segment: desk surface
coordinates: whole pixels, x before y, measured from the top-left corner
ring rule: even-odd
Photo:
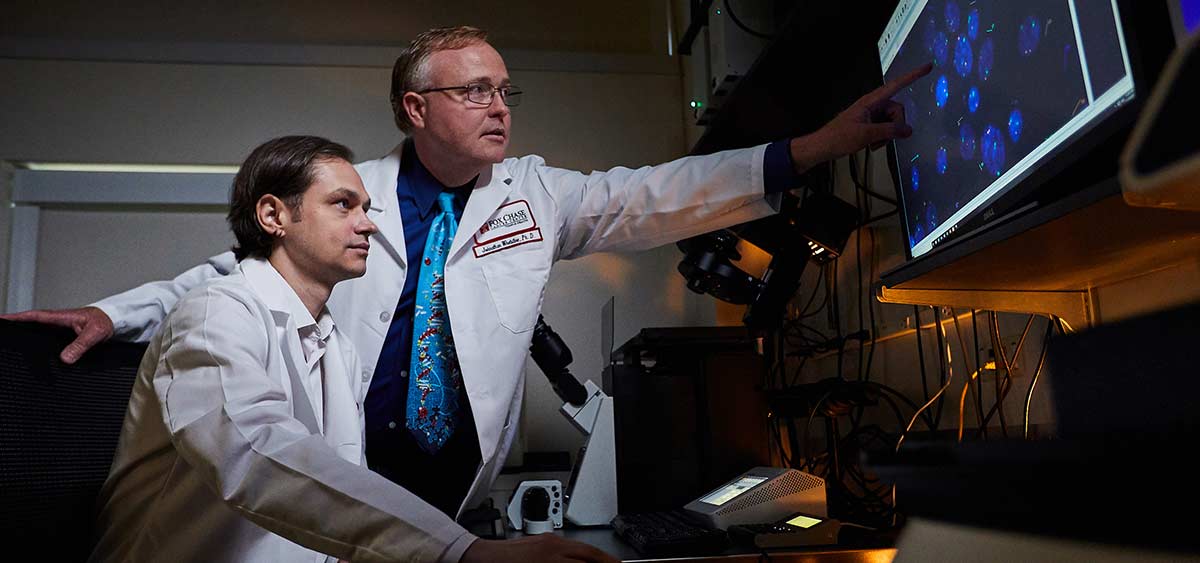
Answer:
[[[680,562],[695,561],[739,563],[759,563],[763,552],[740,547],[733,547],[718,555],[692,557],[648,558],[640,554],[607,527],[583,529],[567,528],[552,531],[557,535],[594,546],[625,562],[642,562],[661,561]],[[798,548],[767,551],[772,563],[889,563],[895,558],[895,548],[843,548],[823,546],[811,548]],[[521,537],[523,532],[510,530],[507,534],[509,538]]]

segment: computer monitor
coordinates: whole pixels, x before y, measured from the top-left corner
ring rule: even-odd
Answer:
[[[1181,42],[1184,38],[1197,30],[1200,26],[1200,0],[1168,0],[1172,23],[1176,38]]]
[[[878,50],[885,79],[891,80],[929,61],[935,63],[932,73],[895,95],[914,131],[911,138],[895,141],[892,159],[910,260],[984,224],[1045,203],[1037,188],[1087,152],[1090,147],[1133,123],[1135,99],[1140,102],[1150,84],[1133,42],[1134,28],[1131,13],[1147,11],[1131,2],[1110,0],[901,0],[879,39]],[[1165,7],[1160,8],[1163,28],[1169,25]]]

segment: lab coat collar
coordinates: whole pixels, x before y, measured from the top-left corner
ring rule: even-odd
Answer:
[[[373,219],[379,228],[379,232],[375,235],[393,254],[398,263],[407,266],[407,259],[397,196],[395,188],[404,152],[404,143],[398,145],[371,170],[369,175],[362,178],[365,185],[383,188],[373,192],[371,197],[380,199],[380,214]],[[473,237],[475,233],[506,199],[510,192],[513,179],[505,162],[495,164],[481,172],[477,179],[459,223],[456,236],[451,248],[450,258],[459,252]],[[397,235],[395,240],[388,238],[387,233]]]
[[[315,320],[295,291],[275,268],[267,260],[258,258],[247,258],[238,265],[251,286],[271,311],[288,314],[294,322],[296,330],[315,325],[321,338],[326,339],[332,331],[334,324],[327,308],[323,308],[319,319]]]
[[[373,200],[371,218],[379,230],[371,236],[372,241],[378,240],[391,255],[394,261],[401,266],[402,271],[407,265],[407,257],[401,217],[396,190],[401,158],[404,145],[400,143],[388,155],[379,160],[377,165],[358,167],[362,180]]]
[[[458,225],[457,233],[450,250],[449,258],[453,258],[469,241],[473,240],[475,234],[488,218],[490,218],[506,199],[512,190],[512,179],[505,162],[494,164],[480,175]]]
[[[250,287],[271,311],[275,326],[284,329],[280,344],[281,352],[290,375],[291,400],[294,416],[312,433],[321,435],[322,429],[312,399],[307,392],[304,383],[299,379],[300,375],[309,373],[299,338],[298,327],[316,324],[293,289],[267,260],[255,258],[248,258],[239,263],[239,269]],[[332,318],[325,307],[320,316],[328,320],[329,334],[333,329]]]

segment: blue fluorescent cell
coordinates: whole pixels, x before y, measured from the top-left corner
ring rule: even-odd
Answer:
[[[936,154],[936,169],[939,174],[944,175],[948,167],[948,157],[946,147],[939,147]]]
[[[985,169],[992,175],[999,176],[1003,170],[1005,163],[1005,142],[1003,134],[1000,129],[992,125],[988,125],[985,129],[981,143],[981,148]]]
[[[910,181],[911,188],[913,192],[917,192],[919,188],[920,178],[918,167],[914,164],[911,168]]]
[[[935,100],[937,107],[944,107],[949,97],[949,86],[947,77],[944,75],[940,75],[936,83],[935,90]]]
[[[933,53],[936,38],[938,30],[936,18],[932,15],[924,20],[922,35],[922,42],[925,49],[926,53],[931,54]]]
[[[937,210],[933,203],[928,203],[925,209],[925,221],[931,233],[936,230],[938,223],[938,217]]]
[[[1042,30],[1042,26],[1039,20],[1033,16],[1027,16],[1019,25],[1017,39],[1018,49],[1021,55],[1028,56],[1035,52],[1040,42]]]
[[[925,237],[925,231],[924,226],[920,221],[915,221],[915,237],[918,242]]]
[[[967,35],[972,42],[977,38],[979,26],[979,20],[980,18],[978,9],[972,8],[967,16],[966,23],[966,29]]]
[[[959,75],[965,78],[971,72],[973,54],[970,43],[966,37],[960,35],[957,39],[954,56],[954,66]]]
[[[980,94],[977,87],[972,86],[969,90],[967,96],[967,106],[970,113],[975,113],[979,107],[980,101]]]
[[[995,60],[995,52],[994,45],[992,38],[988,37],[984,41],[979,50],[978,61],[977,67],[979,76],[981,80],[986,81],[989,79]]]
[[[1062,69],[1065,73],[1072,67],[1072,63],[1074,60],[1074,48],[1072,44],[1069,43],[1063,46],[1063,54]]]
[[[1023,127],[1023,117],[1020,110],[1014,108],[1010,113],[1008,123],[1008,130],[1010,138],[1014,143],[1018,143]]]
[[[960,24],[961,13],[958,5],[954,0],[950,0],[946,3],[944,11],[945,21],[947,27],[951,33],[956,33]]]
[[[964,122],[960,127],[960,137],[959,154],[965,161],[974,158],[976,143],[975,131],[969,123]]]
[[[935,36],[933,46],[933,51],[934,61],[936,65],[941,66],[946,64],[949,51],[949,40],[947,36],[944,32],[938,31]]]

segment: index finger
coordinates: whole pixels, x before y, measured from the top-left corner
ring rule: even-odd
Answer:
[[[927,63],[909,72],[896,79],[889,82],[868,94],[864,98],[868,105],[872,105],[883,100],[889,99],[902,89],[910,85],[917,80],[929,74],[933,67],[932,63]]]
[[[28,310],[22,312],[0,315],[0,319],[21,322],[34,322],[44,324],[50,324],[62,326],[71,327],[71,319],[55,311],[45,310]]]

